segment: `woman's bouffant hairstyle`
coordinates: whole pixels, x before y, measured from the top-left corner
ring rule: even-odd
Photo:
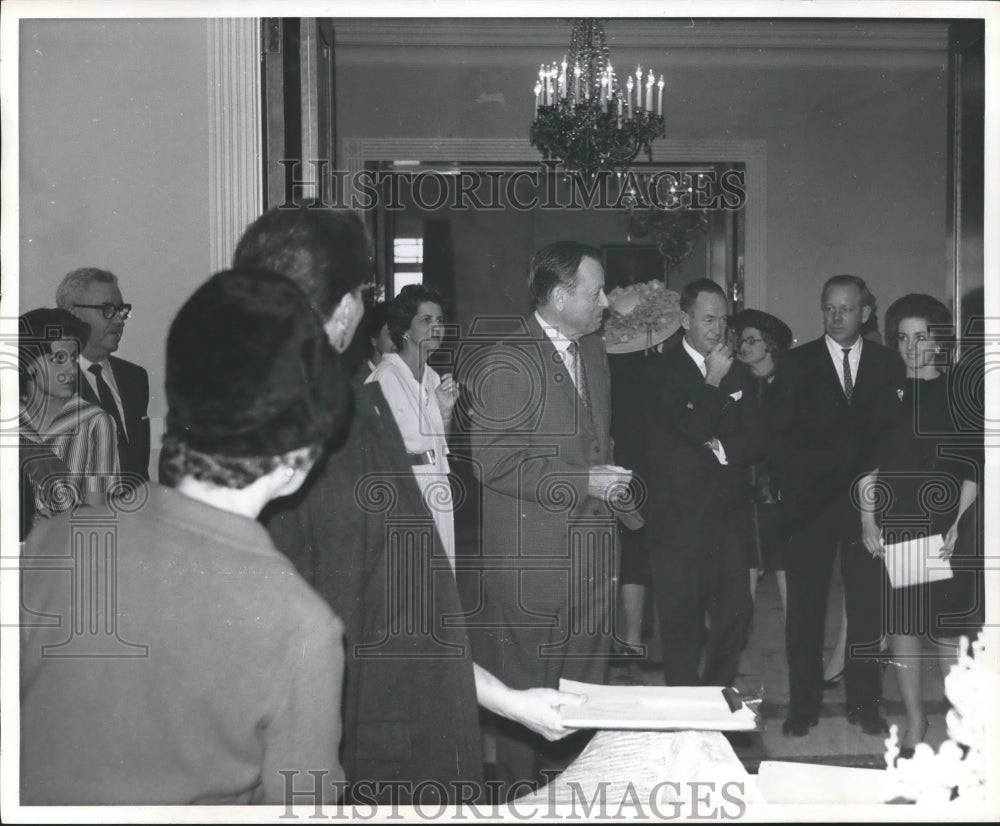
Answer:
[[[57,341],[74,340],[82,350],[89,338],[91,326],[65,309],[40,308],[25,313],[19,320],[18,356],[19,384],[20,395],[24,397],[33,378],[34,362],[41,356],[46,356],[52,353],[52,343]]]
[[[954,323],[951,311],[939,300],[930,295],[914,293],[906,295],[896,300],[886,311],[884,323],[885,327],[885,344],[893,349],[897,348],[897,342],[900,322],[909,318],[919,318],[927,323],[929,333],[936,343],[946,346],[952,345],[955,340]]]
[[[419,309],[420,304],[427,302],[436,303],[444,309],[443,297],[435,291],[419,284],[406,285],[388,305],[386,315],[386,320],[390,337],[398,349],[402,350],[404,343],[403,336],[409,329]]]

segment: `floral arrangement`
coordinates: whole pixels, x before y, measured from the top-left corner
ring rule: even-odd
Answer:
[[[899,759],[898,734],[897,725],[892,725],[886,744],[886,761],[888,768],[888,794],[891,801],[912,801],[918,804],[952,803],[975,807],[984,806],[987,801],[987,775],[988,729],[1000,690],[1000,675],[986,657],[985,629],[970,647],[967,638],[961,638],[958,660],[945,679],[945,693],[952,706],[947,715],[948,737],[935,753],[931,746],[923,743],[916,745],[912,759]]]
[[[667,289],[662,281],[652,280],[648,282],[613,289],[608,295],[610,314],[604,321],[604,339],[609,352],[626,352],[650,347],[661,342],[676,330],[680,324],[679,294],[675,291]]]

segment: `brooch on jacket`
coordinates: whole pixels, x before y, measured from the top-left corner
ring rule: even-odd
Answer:
[[[897,389],[897,394],[899,401],[902,401],[904,397],[904,391],[902,388],[898,388],[900,389]]]

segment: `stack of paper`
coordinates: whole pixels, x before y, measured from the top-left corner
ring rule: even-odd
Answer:
[[[726,731],[753,730],[758,726],[757,714],[745,703],[737,699],[738,708],[733,711],[721,687],[606,686],[560,679],[560,690],[588,696],[586,702],[580,705],[563,706],[561,710],[563,724],[568,727],[581,728],[631,730],[703,730]],[[733,695],[740,697],[731,689],[726,689]]]
[[[917,538],[907,541],[885,545],[885,565],[892,588],[898,588],[927,583],[939,580],[950,579],[953,575],[949,561],[939,557],[939,553],[944,544],[943,535],[938,535]]]

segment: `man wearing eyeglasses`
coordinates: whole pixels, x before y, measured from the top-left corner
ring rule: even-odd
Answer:
[[[100,406],[115,419],[120,468],[127,484],[140,478],[149,480],[150,426],[147,412],[149,397],[148,372],[137,364],[110,355],[118,349],[126,321],[132,313],[132,306],[123,302],[116,275],[108,271],[89,267],[74,270],[66,275],[56,291],[56,305],[69,311],[90,325],[90,337],[81,350],[79,358],[79,392],[84,399]]]

